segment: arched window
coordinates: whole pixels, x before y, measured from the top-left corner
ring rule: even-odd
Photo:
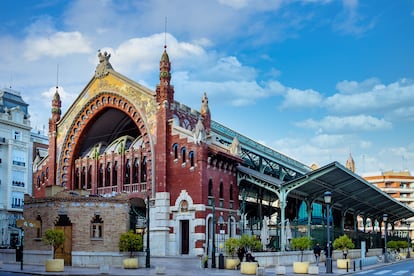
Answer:
[[[47,166],[46,171],[46,178],[50,177],[49,176],[49,169]]]
[[[80,189],[85,189],[86,187],[85,188],[86,176],[86,167],[83,166],[82,168],[81,177],[81,184]]]
[[[192,151],[190,151],[189,155],[190,163],[190,167],[194,167],[194,152]]]
[[[106,168],[105,182],[105,186],[110,186],[111,178],[110,179],[111,173],[111,164],[112,163],[108,162]]]
[[[45,174],[43,171],[41,174],[41,182],[44,183],[45,181]]]
[[[213,196],[213,184],[212,179],[209,179],[208,186],[208,196]]]
[[[118,163],[119,162],[115,161],[112,169],[112,186],[117,186],[117,171]]]
[[[103,187],[103,180],[104,166],[101,162],[99,169],[98,176],[98,187]]]
[[[80,177],[79,168],[76,168],[75,175],[75,182],[74,189],[79,189],[79,179]]]
[[[182,148],[181,149],[182,159],[182,163],[185,163],[186,161],[186,148],[184,147]]]
[[[133,179],[133,183],[138,183],[139,181],[139,160],[140,159],[136,158],[134,160],[134,166]]]
[[[144,156],[141,164],[141,182],[146,182],[147,180],[147,169],[146,156]]]
[[[178,159],[178,145],[179,144],[175,143],[172,148],[174,156],[174,159]]]
[[[124,184],[130,184],[130,160],[128,159],[127,158],[125,167],[124,180]]]
[[[90,236],[91,239],[102,239],[103,237],[103,223],[104,223],[100,215],[95,215],[91,221],[91,225]]]
[[[37,188],[40,188],[41,182],[40,176],[38,176],[37,179]]]
[[[91,188],[92,178],[92,165],[90,165],[88,169],[88,173],[87,184],[87,189],[91,189],[92,187]]]

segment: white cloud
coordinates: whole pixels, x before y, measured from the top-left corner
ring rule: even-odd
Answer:
[[[57,32],[47,37],[33,38],[34,37],[28,38],[25,42],[25,47],[24,56],[30,61],[38,60],[43,57],[58,57],[70,55],[72,54],[87,53],[91,52],[91,44],[81,33],[77,32]]]
[[[378,114],[391,121],[398,120],[403,118],[413,120],[412,107],[414,104],[414,83],[407,79],[402,79],[387,85],[381,83],[375,79],[370,79],[360,83],[353,81],[345,81],[338,83],[337,87],[341,93],[326,98],[325,103],[325,107],[331,112],[339,114],[369,114],[371,113]]]
[[[323,99],[322,95],[318,92],[314,90],[310,89],[305,90],[301,90],[293,88],[289,88],[288,90],[287,88],[287,93],[283,102],[281,105],[281,108],[310,108],[315,107],[320,105]]]
[[[386,130],[392,127],[391,123],[383,119],[378,119],[374,117],[365,115],[358,115],[354,116],[348,116],[344,117],[328,116],[319,121],[308,119],[296,124],[300,127],[313,129],[320,133],[348,133],[370,131]]]

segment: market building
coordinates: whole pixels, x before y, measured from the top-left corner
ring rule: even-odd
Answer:
[[[33,226],[25,227],[25,260],[41,263],[50,256],[50,249],[40,241],[45,229],[54,228],[64,229],[66,238],[65,245],[58,252],[67,265],[84,266],[101,263],[116,265],[121,257],[117,244],[120,235],[130,229],[150,235],[144,243],[152,256],[203,255],[213,256],[222,249],[226,238],[246,233],[258,235],[268,216],[273,238],[264,238],[265,247],[284,252],[288,247],[286,222],[296,221],[302,224],[296,234],[314,236],[324,242],[326,230],[319,225],[331,221],[337,226],[339,235],[348,227],[357,241],[356,221],[357,213],[381,221],[383,212],[388,212],[390,222],[414,215],[412,210],[390,200],[387,195],[375,189],[349,169],[336,162],[317,168],[311,168],[214,121],[210,112],[207,94],[202,95],[198,111],[174,100],[174,87],[171,82],[171,64],[165,47],[159,63],[159,82],[154,91],[143,86],[115,71],[110,63],[110,54],[98,52],[99,63],[92,78],[66,112],[61,115],[61,103],[58,87],[53,98],[49,127],[49,148],[46,156],[37,158],[33,165],[33,196],[27,195],[24,200],[24,221]],[[324,213],[324,193],[328,190],[332,191],[332,216]],[[298,221],[301,206],[304,213],[303,221]]]

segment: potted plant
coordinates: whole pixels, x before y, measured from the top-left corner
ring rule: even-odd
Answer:
[[[45,267],[46,272],[63,272],[64,270],[64,259],[55,259],[55,256],[56,250],[64,244],[65,238],[63,230],[55,229],[47,229],[45,232],[44,236],[42,239],[45,244],[50,245],[52,246],[53,250],[52,255],[52,259],[50,259],[46,260]]]
[[[236,256],[237,251],[240,247],[240,240],[237,238],[231,237],[225,241],[225,249],[227,256],[229,256],[225,261],[225,268],[228,269],[234,269],[239,265],[240,261]]]
[[[309,262],[304,262],[303,260],[303,256],[304,250],[305,250],[309,249],[312,244],[312,241],[310,237],[306,236],[302,236],[302,237],[293,238],[291,241],[291,245],[293,249],[299,250],[301,251],[301,255],[300,262],[295,262],[293,263],[293,267],[294,273],[308,273],[309,266]]]
[[[141,251],[142,251],[143,247],[143,240],[141,235],[135,233],[133,232],[135,231],[131,230],[129,231],[121,234],[118,246],[119,246],[119,250],[122,252],[130,252],[129,257],[129,258],[123,260],[123,267],[126,268],[138,268],[138,258],[134,258],[134,252]]]
[[[337,267],[340,268],[345,268],[350,267],[350,260],[351,259],[347,258],[348,252],[349,249],[353,249],[354,248],[354,244],[350,238],[346,235],[343,235],[334,240],[333,246],[335,249],[342,250],[343,255],[343,259],[338,259],[337,262]]]
[[[240,267],[240,272],[243,274],[251,274],[255,275],[258,265],[259,264],[255,261],[249,261],[247,257],[247,254],[251,254],[251,252],[260,250],[262,247],[261,241],[254,236],[250,236],[250,235],[246,234],[242,235],[239,241],[239,245],[241,248],[245,248],[247,253],[246,255],[246,260],[245,262],[241,262]]]

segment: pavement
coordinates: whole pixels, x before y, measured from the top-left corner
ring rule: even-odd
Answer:
[[[32,275],[115,275],[119,276],[124,275],[175,275],[179,276],[198,275],[242,275],[239,270],[230,270],[214,268],[201,268],[200,263],[200,259],[195,257],[151,257],[151,263],[150,268],[141,267],[137,269],[126,269],[119,267],[109,267],[107,266],[99,268],[65,266],[64,272],[45,272],[45,269],[43,265],[29,265],[23,264],[23,269],[21,269],[21,262],[11,263],[6,263],[0,264],[0,276],[3,272],[22,273]],[[347,273],[346,269],[336,269],[336,264],[334,261],[332,274],[336,275],[349,274],[355,273],[354,272],[352,267]],[[265,267],[265,276],[276,275],[276,267]],[[319,265],[319,275],[327,274],[324,262]],[[378,263],[370,266],[363,267],[362,270],[366,270],[381,266],[388,265],[383,263]],[[293,267],[288,265],[286,268],[286,275],[301,275],[293,273]],[[355,272],[360,272],[360,268],[358,266]],[[208,266],[212,266],[210,262]]]

